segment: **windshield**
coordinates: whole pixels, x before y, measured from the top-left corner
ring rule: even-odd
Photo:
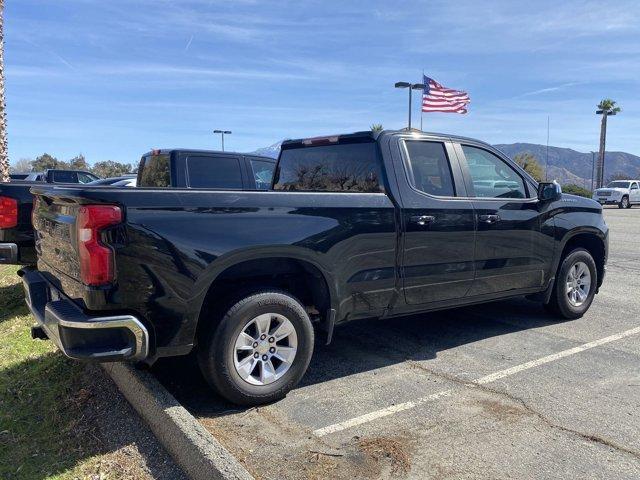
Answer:
[[[612,181],[614,182],[610,182],[607,186],[609,188],[623,188],[628,189],[630,184],[630,182],[626,181]]]

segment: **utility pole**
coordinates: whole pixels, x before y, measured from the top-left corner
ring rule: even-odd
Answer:
[[[591,190],[593,193],[594,189],[594,185],[595,165],[595,152],[593,151],[591,152],[592,156],[592,161],[591,180]]]
[[[232,132],[231,131],[223,130],[217,130],[217,129],[212,132],[215,134],[221,134],[221,144],[223,153],[225,151],[224,142],[224,135],[227,134],[232,134]]]
[[[422,89],[423,91],[426,85],[419,83],[414,84],[409,82],[395,82],[395,88],[409,88],[408,121],[408,129],[411,130],[412,103],[412,90],[417,90]]]

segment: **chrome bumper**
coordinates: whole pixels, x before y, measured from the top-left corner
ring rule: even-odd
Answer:
[[[149,354],[149,332],[140,320],[131,315],[120,315],[96,317],[87,315],[72,301],[59,291],[37,270],[26,268],[18,272],[22,276],[26,303],[36,319],[37,325],[32,328],[32,337],[41,338],[40,329],[67,356],[74,359],[104,362],[126,360],[137,361],[144,360]]]
[[[18,264],[18,246],[14,243],[0,243],[0,264]]]

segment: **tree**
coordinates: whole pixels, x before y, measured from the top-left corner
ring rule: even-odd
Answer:
[[[31,167],[33,160],[27,158],[23,158],[18,161],[12,166],[10,167],[10,171],[13,172],[19,173],[30,172],[32,167]]]
[[[5,93],[4,56],[4,0],[0,0],[0,182],[9,181],[9,161],[8,154],[7,131],[6,104]]]
[[[47,153],[44,153],[36,158],[32,163],[32,171],[43,171],[49,169],[61,168],[61,162],[56,158]]]
[[[370,125],[370,128],[372,132],[381,132],[383,129],[383,125],[378,123]]]
[[[607,183],[618,180],[628,180],[629,178],[630,177],[626,174],[621,172],[616,172],[618,173],[615,173],[608,178]]]
[[[605,98],[598,103],[596,113],[602,115],[601,125],[599,153],[596,174],[596,188],[602,187],[604,176],[604,163],[606,140],[607,117],[611,115],[615,115],[623,110],[620,107],[616,105],[616,101],[608,98]]]
[[[86,159],[82,153],[81,153],[69,160],[68,164],[70,169],[79,170],[89,170],[89,167],[86,161]]]
[[[542,181],[544,174],[543,170],[536,157],[532,154],[528,152],[518,154],[514,157],[514,161],[519,165],[533,177],[538,182]]]
[[[588,198],[592,198],[592,192],[589,190],[579,186],[575,184],[568,184],[562,186],[562,191],[565,193],[576,195]]]
[[[113,177],[119,176],[130,173],[133,168],[131,164],[125,164],[110,160],[105,160],[107,161],[96,162],[92,168],[92,172],[102,178]]]

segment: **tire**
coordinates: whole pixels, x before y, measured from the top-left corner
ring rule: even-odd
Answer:
[[[312,356],[314,343],[314,330],[308,315],[299,301],[288,293],[269,290],[254,293],[240,300],[229,309],[221,320],[209,333],[205,342],[198,349],[198,359],[200,368],[207,382],[224,398],[239,405],[251,406],[269,403],[283,398],[301,380],[307,369]],[[282,336],[286,332],[286,336],[276,341],[276,336]],[[290,362],[279,360],[292,357]]]
[[[618,208],[622,209],[626,208],[630,208],[630,202],[628,196],[624,195],[618,205]]]
[[[577,248],[569,253],[563,258],[559,267],[550,299],[550,301],[544,307],[553,314],[561,317],[565,319],[576,319],[582,317],[589,308],[593,300],[597,286],[597,269],[594,259],[588,251],[582,248]],[[570,297],[568,284],[570,282],[586,296],[584,298],[580,298],[578,293]],[[576,272],[584,269],[589,270],[581,278],[580,283],[573,281]],[[588,292],[584,287],[587,277],[589,281]]]

